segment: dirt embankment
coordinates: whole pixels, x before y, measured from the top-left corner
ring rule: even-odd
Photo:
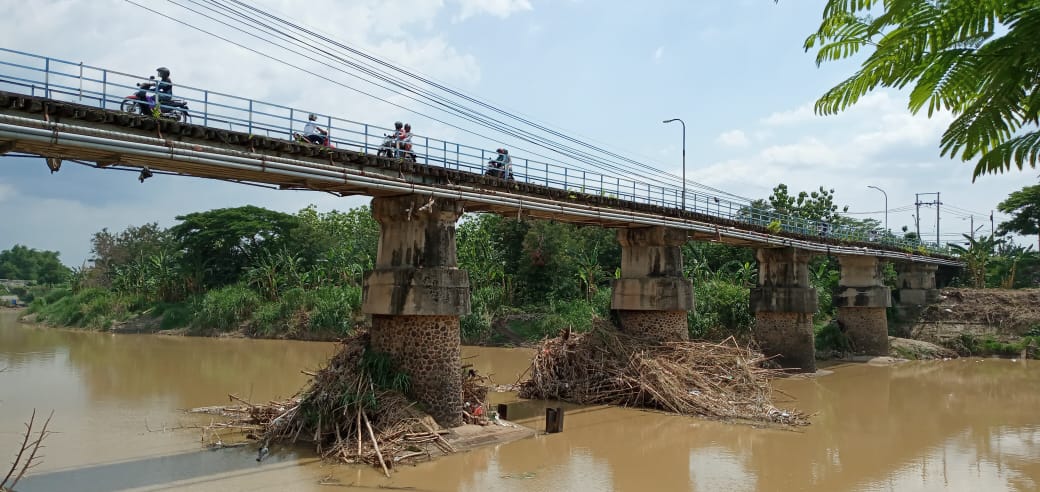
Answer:
[[[965,335],[978,338],[990,338],[1003,341],[1019,339],[1026,334],[1040,332],[1040,289],[1007,290],[1003,289],[949,289],[941,289],[939,302],[924,308],[919,317],[910,327],[911,338],[942,344]]]

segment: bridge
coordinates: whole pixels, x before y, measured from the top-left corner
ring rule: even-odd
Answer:
[[[99,169],[140,169],[142,181],[154,172],[296,189],[373,197],[372,212],[382,228],[376,265],[365,277],[362,311],[372,315],[372,344],[392,357],[412,378],[414,395],[443,424],[459,423],[461,380],[456,376],[459,365],[459,317],[470,312],[468,274],[456,266],[455,225],[464,212],[494,213],[519,218],[539,218],[616,228],[622,251],[621,275],[613,284],[612,305],[623,329],[663,341],[687,339],[686,312],[694,308],[693,283],[683,276],[681,246],[688,241],[713,241],[756,249],[760,284],[752,290],[751,303],[756,316],[755,336],[764,352],[777,357],[784,366],[815,371],[812,317],[817,308],[817,291],[809,284],[808,263],[815,254],[836,255],[841,268],[840,286],[834,297],[839,319],[857,350],[884,356],[888,351],[886,308],[895,300],[908,309],[935,299],[937,267],[961,265],[945,250],[874,231],[816,222],[701,192],[688,193],[674,183],[607,174],[576,164],[514,156],[514,180],[485,175],[492,151],[424,136],[414,138],[416,161],[377,156],[386,128],[321,114],[319,120],[330,132],[333,147],[297,143],[292,136],[311,112],[178,84],[176,92],[192,109],[177,119],[128,112],[120,108],[141,77],[77,63],[0,48],[0,154],[16,152],[44,157],[53,173],[66,161],[87,162]],[[895,297],[883,283],[882,268],[885,261],[895,262],[900,286]]]

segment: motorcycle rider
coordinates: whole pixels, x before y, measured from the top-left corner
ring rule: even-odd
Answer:
[[[501,178],[507,179],[512,177],[511,157],[508,154],[508,150],[504,148],[498,148],[496,151],[497,155],[495,159],[489,162],[490,169],[488,174],[492,175],[496,175]]]
[[[170,78],[171,71],[165,67],[160,67],[156,69],[159,80],[154,82],[155,76],[149,77],[153,82],[138,83],[137,85],[140,89],[136,94],[136,98],[141,102],[137,105],[142,114],[146,114],[151,111],[150,105],[147,100],[147,92],[152,89],[156,94],[156,101],[160,106],[167,103],[173,99],[173,84]]]
[[[323,145],[326,143],[328,136],[328,132],[316,124],[317,116],[311,112],[308,117],[308,122],[305,126],[304,131],[304,138],[314,145]]]
[[[403,130],[400,135],[399,147],[403,150],[406,154],[411,152],[412,148],[412,136],[411,127],[410,123],[406,123],[403,128]]]

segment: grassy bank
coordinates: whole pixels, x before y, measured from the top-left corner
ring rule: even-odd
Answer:
[[[262,338],[289,338],[331,340],[351,334],[360,320],[361,288],[353,286],[325,286],[310,290],[290,289],[274,300],[265,299],[245,285],[230,285],[178,302],[148,302],[144,297],[124,294],[101,288],[86,288],[75,291],[66,287],[55,288],[38,297],[30,304],[27,314],[33,314],[37,322],[53,325],[105,331],[119,331],[131,324],[133,331],[154,332],[166,330],[179,330],[192,335],[215,336],[232,333]]]

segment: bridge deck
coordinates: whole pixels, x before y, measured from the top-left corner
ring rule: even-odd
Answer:
[[[787,231],[770,232],[762,222],[744,221],[610,196],[557,188],[519,180],[509,181],[443,166],[411,163],[343,149],[331,149],[274,138],[200,126],[10,92],[0,91],[0,152],[21,152],[60,159],[96,162],[101,167],[141,167],[198,177],[274,185],[284,189],[308,189],[346,195],[386,196],[413,193],[462,201],[468,211],[496,213],[512,217],[523,216],[610,227],[634,227],[656,225],[686,229],[691,240],[705,240],[750,247],[796,247],[822,253],[877,256],[907,261],[960,265],[955,258],[873,242],[840,240],[831,237]]]

